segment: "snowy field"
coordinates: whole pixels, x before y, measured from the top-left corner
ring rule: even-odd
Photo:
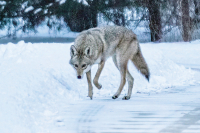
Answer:
[[[76,123],[72,116],[64,120],[63,112],[75,115],[80,116],[78,112],[81,108],[89,105],[72,107],[75,105],[82,103],[93,102],[95,105],[95,101],[98,103],[103,101],[106,102],[109,98],[108,105],[117,100],[112,100],[111,96],[116,92],[119,85],[120,78],[118,70],[115,67],[111,58],[107,61],[99,80],[103,87],[100,91],[94,87],[94,97],[91,102],[87,96],[87,86],[86,75],[82,80],[78,80],[74,70],[69,64],[70,55],[69,50],[70,46],[74,43],[26,43],[22,40],[16,44],[9,43],[5,45],[0,44],[0,133],[57,133],[64,132],[66,133],[69,128],[71,133],[76,126],[70,124],[70,121]],[[131,62],[129,64],[129,69],[134,78],[134,85],[132,98],[136,96],[142,99],[141,96],[153,94],[157,96],[162,95],[165,93],[176,93],[186,91],[188,86],[198,86],[200,82],[197,76],[199,74],[198,70],[200,69],[200,40],[189,43],[144,43],[140,44],[144,56],[150,69],[151,75],[149,84],[142,75],[140,75]],[[117,101],[122,103],[121,98],[127,93],[127,83]],[[92,76],[93,78],[97,69],[97,64],[92,69]],[[149,110],[153,110],[154,106],[150,106]],[[150,101],[146,101],[147,105]],[[99,105],[97,108],[101,108]]]

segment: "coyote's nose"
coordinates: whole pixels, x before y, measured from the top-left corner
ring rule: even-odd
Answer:
[[[77,76],[78,79],[81,79],[81,76]]]

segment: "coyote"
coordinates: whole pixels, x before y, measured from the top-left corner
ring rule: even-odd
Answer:
[[[71,58],[69,62],[75,70],[77,74],[77,78],[80,79],[82,78],[84,73],[86,73],[88,85],[88,97],[93,98],[93,90],[91,78],[91,68],[93,64],[98,64],[98,69],[93,81],[94,85],[101,90],[102,86],[98,81],[100,75],[104,66],[106,60],[111,56],[115,65],[120,72],[121,78],[120,85],[116,93],[111,97],[114,99],[118,98],[124,86],[127,78],[128,84],[128,94],[121,99],[126,100],[130,99],[132,91],[134,78],[131,75],[127,67],[128,60],[131,60],[136,67],[146,78],[149,82],[150,75],[148,67],[146,62],[142,55],[140,48],[139,43],[135,34],[130,30],[124,27],[118,26],[108,26],[100,28],[92,28],[88,30],[84,31],[79,34],[75,40],[74,45],[71,46],[70,51]]]

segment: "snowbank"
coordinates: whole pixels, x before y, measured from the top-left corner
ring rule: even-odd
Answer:
[[[60,113],[60,109],[67,108],[68,105],[83,99],[87,99],[87,85],[86,76],[81,80],[77,80],[75,72],[69,64],[70,55],[69,52],[70,47],[73,43],[69,44],[43,43],[25,43],[21,41],[17,44],[8,43],[7,45],[0,45],[0,109],[0,130],[6,133],[7,132],[12,133],[18,131],[19,133],[40,132],[47,132],[52,129],[47,126],[46,122],[54,123],[49,119]],[[129,69],[135,80],[133,94],[137,92],[146,93],[154,92],[171,91],[168,88],[176,86],[187,86],[195,83],[193,76],[195,72],[175,63],[167,57],[171,55],[171,51],[163,53],[163,50],[161,46],[156,47],[157,44],[147,43],[149,44],[141,44],[141,48],[144,56],[149,66],[151,74],[150,83],[147,82],[144,77],[140,75],[131,62],[129,64]],[[104,69],[100,78],[100,82],[103,87],[99,92],[94,86],[94,101],[96,97],[111,97],[116,91],[119,85],[120,78],[119,73],[112,61],[112,59],[108,59]],[[92,69],[92,76],[93,78],[97,69],[97,64]],[[121,95],[121,97],[127,93],[127,83]],[[176,46],[182,49],[185,49],[185,45]],[[200,48],[200,44],[196,47]],[[13,128],[9,127],[13,124]],[[184,56],[190,56],[189,54]]]

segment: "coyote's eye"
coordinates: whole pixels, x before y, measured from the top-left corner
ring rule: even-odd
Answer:
[[[86,66],[86,64],[84,64],[83,63],[82,68],[85,68]]]
[[[76,64],[73,66],[76,68],[78,68],[78,65]]]

